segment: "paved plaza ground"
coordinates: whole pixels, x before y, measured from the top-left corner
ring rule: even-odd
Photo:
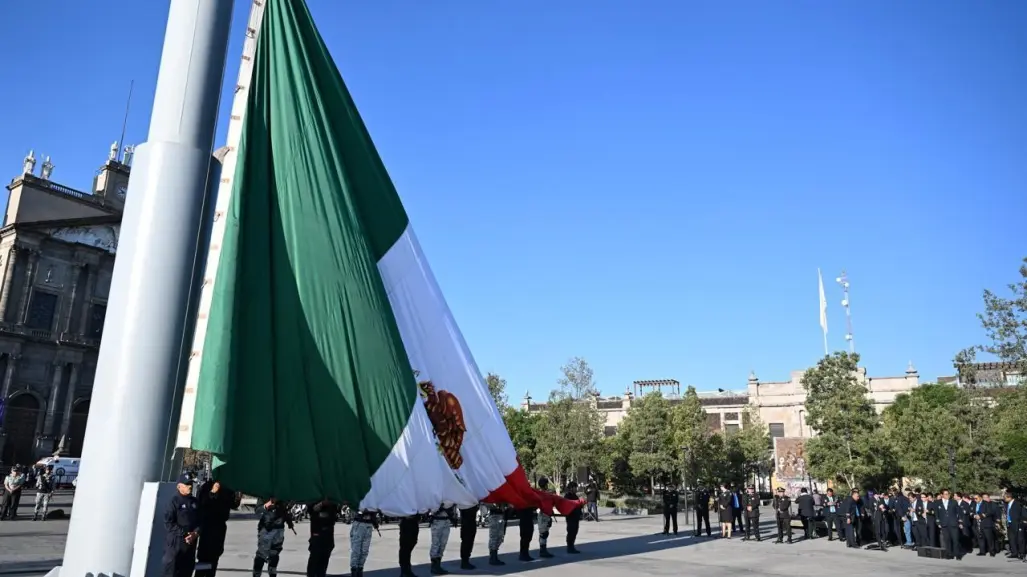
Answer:
[[[853,550],[825,539],[778,546],[768,539],[772,524],[765,522],[763,543],[713,539],[695,539],[683,533],[676,537],[662,535],[662,519],[657,517],[607,517],[600,523],[583,523],[578,544],[584,554],[572,556],[564,552],[565,525],[558,521],[549,537],[556,558],[523,564],[516,559],[518,528],[511,524],[501,553],[506,567],[487,566],[487,529],[478,530],[473,561],[479,568],[470,574],[495,575],[526,573],[539,577],[653,576],[699,574],[705,577],[752,575],[809,577],[878,575],[905,576],[994,576],[1027,574],[1027,565],[1002,558],[967,556],[962,562],[921,559],[915,553],[894,549],[888,552]],[[36,523],[24,520],[0,522],[0,575],[41,575],[60,562],[69,522],[61,520]],[[226,550],[219,572],[223,577],[242,576],[249,573],[255,548],[256,522],[252,515],[240,514],[230,521]],[[367,577],[397,577],[397,554],[398,534],[396,525],[387,525],[375,536],[365,573]],[[297,524],[298,537],[288,532],[279,572],[284,575],[305,575],[308,522]],[[348,525],[337,525],[337,543],[328,574],[343,575],[349,571]],[[430,536],[426,527],[422,527],[414,559],[419,564],[414,571],[421,577],[428,577],[428,550]],[[459,547],[459,532],[454,528],[444,563],[455,577],[466,573],[456,570]],[[71,495],[58,495],[53,505],[70,511]],[[31,499],[23,499],[21,514],[31,516]]]

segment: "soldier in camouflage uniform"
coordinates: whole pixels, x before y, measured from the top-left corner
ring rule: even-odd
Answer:
[[[257,549],[253,564],[253,577],[260,577],[266,562],[268,573],[271,577],[276,576],[280,554],[283,548],[285,529],[286,525],[295,533],[293,520],[285,503],[272,498],[256,508],[259,515]]]
[[[538,515],[539,545],[540,549],[539,554],[540,558],[549,558],[554,556],[547,550],[547,542],[550,529],[553,523],[553,517],[540,511]],[[554,492],[550,486],[547,478],[543,477],[538,480],[539,489],[550,494]]]
[[[458,523],[456,516],[456,506],[447,507],[443,503],[433,514],[430,524],[431,542],[430,549],[431,575],[445,575],[450,572],[442,568],[441,564],[452,526]]]
[[[500,548],[504,540],[506,528],[507,506],[502,504],[489,504],[489,540],[488,544],[489,556],[489,564],[495,566],[501,566],[506,564],[498,558],[499,547]]]
[[[350,531],[350,561],[352,577],[363,577],[363,567],[368,557],[372,536],[372,531],[378,529],[378,514],[374,511],[364,510],[354,516]]]

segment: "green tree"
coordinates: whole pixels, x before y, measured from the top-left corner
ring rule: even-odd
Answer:
[[[978,316],[987,335],[990,343],[976,348],[995,356],[1004,362],[1016,365],[1021,374],[1027,374],[1027,258],[1025,258],[1019,269],[1020,279],[1009,285],[1010,297],[1002,297],[986,289],[983,296],[985,308],[984,312]]]
[[[858,375],[859,355],[845,352],[837,352],[821,359],[816,366],[806,371],[801,381],[806,393],[807,422],[818,435],[805,443],[809,471],[815,478],[839,482],[848,487],[859,487],[866,483],[880,484],[888,481],[898,473],[895,459],[890,450],[890,444],[881,429],[879,418]]]
[[[768,428],[763,424],[755,407],[747,406],[743,414],[743,428],[736,433],[729,435],[729,461],[737,461],[739,470],[733,475],[738,478],[738,482],[748,484],[756,474],[770,469],[772,456],[770,447],[771,443]]]
[[[670,425],[670,405],[659,391],[644,396],[633,403],[624,420],[631,430],[629,464],[634,474],[648,477],[651,490],[655,490],[656,477],[673,472],[679,468],[675,465],[672,432]]]
[[[495,404],[501,415],[504,414],[505,410],[508,406],[508,397],[506,392],[507,382],[497,374],[490,372],[486,375],[485,380],[490,394]]]
[[[693,487],[702,482],[708,482],[708,478],[712,473],[713,462],[719,460],[718,449],[711,442],[712,437],[706,413],[694,387],[688,386],[681,403],[676,404],[671,411],[670,421],[672,433],[671,442],[679,457],[685,484]]]
[[[585,399],[597,393],[593,371],[586,360],[580,357],[573,357],[561,369],[562,376],[558,381],[560,395],[570,397],[574,399]]]
[[[1024,415],[1027,415],[1027,388],[1022,386],[1015,389],[998,392],[994,409],[995,429],[1004,461],[1001,481],[1003,485],[1018,489],[1027,488],[1027,430],[1024,426]]]
[[[576,474],[579,467],[595,467],[598,463],[598,453],[604,433],[604,418],[590,401],[577,401],[573,398],[554,391],[536,426],[536,462],[538,469],[558,481],[566,474]]]
[[[631,451],[631,441],[630,422],[626,427],[623,421],[616,435],[604,439],[601,443],[597,460],[597,469],[600,473],[601,480],[609,482],[616,493],[633,495],[639,494],[641,486],[648,484],[648,480],[640,480],[633,472],[629,462]]]
[[[539,419],[539,415],[507,406],[503,412],[503,420],[522,466],[526,472],[536,471],[536,462],[537,426]]]

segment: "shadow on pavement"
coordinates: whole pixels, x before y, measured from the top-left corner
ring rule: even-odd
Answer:
[[[30,575],[37,574],[45,574],[55,567],[61,565],[62,559],[57,558],[48,560],[25,562],[10,562],[0,563],[0,575],[15,575],[26,574]]]

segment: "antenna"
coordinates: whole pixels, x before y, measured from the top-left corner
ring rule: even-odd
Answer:
[[[843,288],[843,299],[841,303],[845,311],[847,327],[847,332],[844,339],[848,341],[850,353],[854,353],[854,345],[849,293],[850,283],[845,271],[843,270],[838,278],[836,278],[836,282]]]
[[[130,86],[126,103],[125,113],[120,138],[118,142],[123,145],[129,116],[131,98],[134,85],[134,79],[130,81]],[[119,160],[121,154],[116,152],[113,160]]]

